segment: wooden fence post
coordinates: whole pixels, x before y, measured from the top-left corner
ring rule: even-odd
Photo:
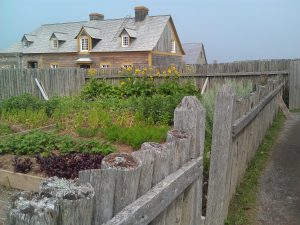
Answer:
[[[138,192],[138,187],[141,170],[142,162],[137,158],[125,153],[114,153],[109,155],[104,158],[101,165],[103,169],[110,169],[112,168],[116,170],[115,184],[115,188],[113,208],[113,214],[115,215],[132,202],[136,200]]]
[[[207,225],[223,225],[226,218],[229,202],[230,201],[229,196],[230,176],[229,171],[231,156],[232,136],[233,114],[235,98],[235,94],[232,88],[227,85],[223,85],[222,90],[217,94],[215,111],[214,115],[213,132],[213,136],[211,154],[209,176],[207,207],[205,223]]]
[[[289,109],[295,109],[300,108],[300,61],[296,60],[298,61],[292,61],[290,62],[289,73]]]
[[[94,187],[95,193],[93,207],[92,225],[102,224],[106,222],[113,217],[113,210],[114,200],[116,172],[114,169],[95,169],[93,170],[85,170],[79,172],[79,179],[82,184],[89,183]]]
[[[46,180],[42,182],[40,188],[41,196],[48,196],[53,198],[58,201],[59,212],[58,221],[58,225],[91,225],[92,221],[93,203],[94,191],[93,187],[89,183],[82,185],[79,184],[79,182],[75,182],[71,180],[61,179],[56,178],[58,177],[54,177]],[[39,225],[44,225],[43,223]]]
[[[191,134],[191,147],[190,158],[188,158],[188,162],[191,158],[194,159],[199,157],[203,157],[204,150],[205,128],[205,110],[199,101],[195,96],[185,96],[181,102],[175,110],[174,115],[174,128],[179,130],[183,130]],[[184,196],[183,209],[184,209],[182,217],[183,224],[202,224],[202,188],[203,172],[194,184],[193,184],[185,191]]]
[[[8,209],[6,225],[58,225],[58,221],[59,211],[56,199],[52,198],[45,197],[41,197],[38,193],[32,194],[34,193],[28,193],[22,192],[24,193],[19,193],[13,196]]]

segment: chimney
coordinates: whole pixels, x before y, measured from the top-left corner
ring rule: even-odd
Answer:
[[[90,15],[89,13],[90,21],[103,21],[104,19],[104,15],[103,14],[95,13],[91,13]]]
[[[135,22],[140,22],[144,20],[148,14],[149,10],[149,9],[143,6],[138,6],[134,8],[135,10]]]

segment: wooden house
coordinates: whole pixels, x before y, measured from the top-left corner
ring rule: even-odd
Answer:
[[[48,24],[43,25],[34,31],[28,34],[24,34],[21,40],[0,53],[0,65],[5,66],[5,56],[11,56],[18,55],[18,61],[17,65],[9,64],[14,67],[35,68],[49,68],[68,67],[91,68],[127,67],[136,66],[142,66],[165,67],[172,65],[182,66],[184,51],[173,21],[170,15],[148,16],[148,10],[145,6],[135,7],[135,17],[129,17],[118,19],[104,19],[104,15],[96,13],[91,13],[89,21],[79,22]]]

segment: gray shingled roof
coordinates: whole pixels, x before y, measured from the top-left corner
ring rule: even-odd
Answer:
[[[102,52],[125,51],[150,51],[154,49],[167,23],[171,17],[168,14],[164,16],[147,16],[145,20],[142,22],[135,23],[135,19],[133,18],[116,19],[99,21],[90,21],[66,23],[50,24],[43,25],[30,34],[30,38],[32,38],[33,42],[29,47],[23,47],[21,40],[2,52],[5,53],[15,52],[28,53],[43,53],[66,52],[77,52],[77,42],[75,38],[83,26],[89,34],[95,38],[99,38],[101,39],[91,51],[92,52]],[[126,48],[121,48],[121,39],[118,34],[125,28],[131,29],[131,35],[136,36],[136,38],[131,41],[131,45]],[[64,33],[63,38],[67,40],[62,43],[58,49],[53,49],[51,41],[49,39],[54,32],[55,34]]]
[[[182,44],[182,45],[185,52],[185,57],[184,55],[183,59],[186,64],[197,64],[199,63],[200,53],[202,51],[203,45],[202,43],[186,43]]]

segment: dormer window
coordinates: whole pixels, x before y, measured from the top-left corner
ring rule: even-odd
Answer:
[[[59,47],[59,43],[58,39],[52,39],[52,48],[58,48]]]
[[[85,52],[87,52],[89,49],[89,44],[88,37],[81,37],[80,40],[80,51]]]
[[[23,41],[23,47],[29,47],[29,43],[26,39],[24,40]]]
[[[122,35],[122,47],[129,47],[130,39],[128,35]]]
[[[34,35],[26,34],[25,34],[22,39],[21,42],[22,40],[22,46],[25,47],[29,47],[34,41],[34,37],[35,37]]]
[[[175,40],[172,40],[171,43],[171,53],[176,53],[176,44]]]

